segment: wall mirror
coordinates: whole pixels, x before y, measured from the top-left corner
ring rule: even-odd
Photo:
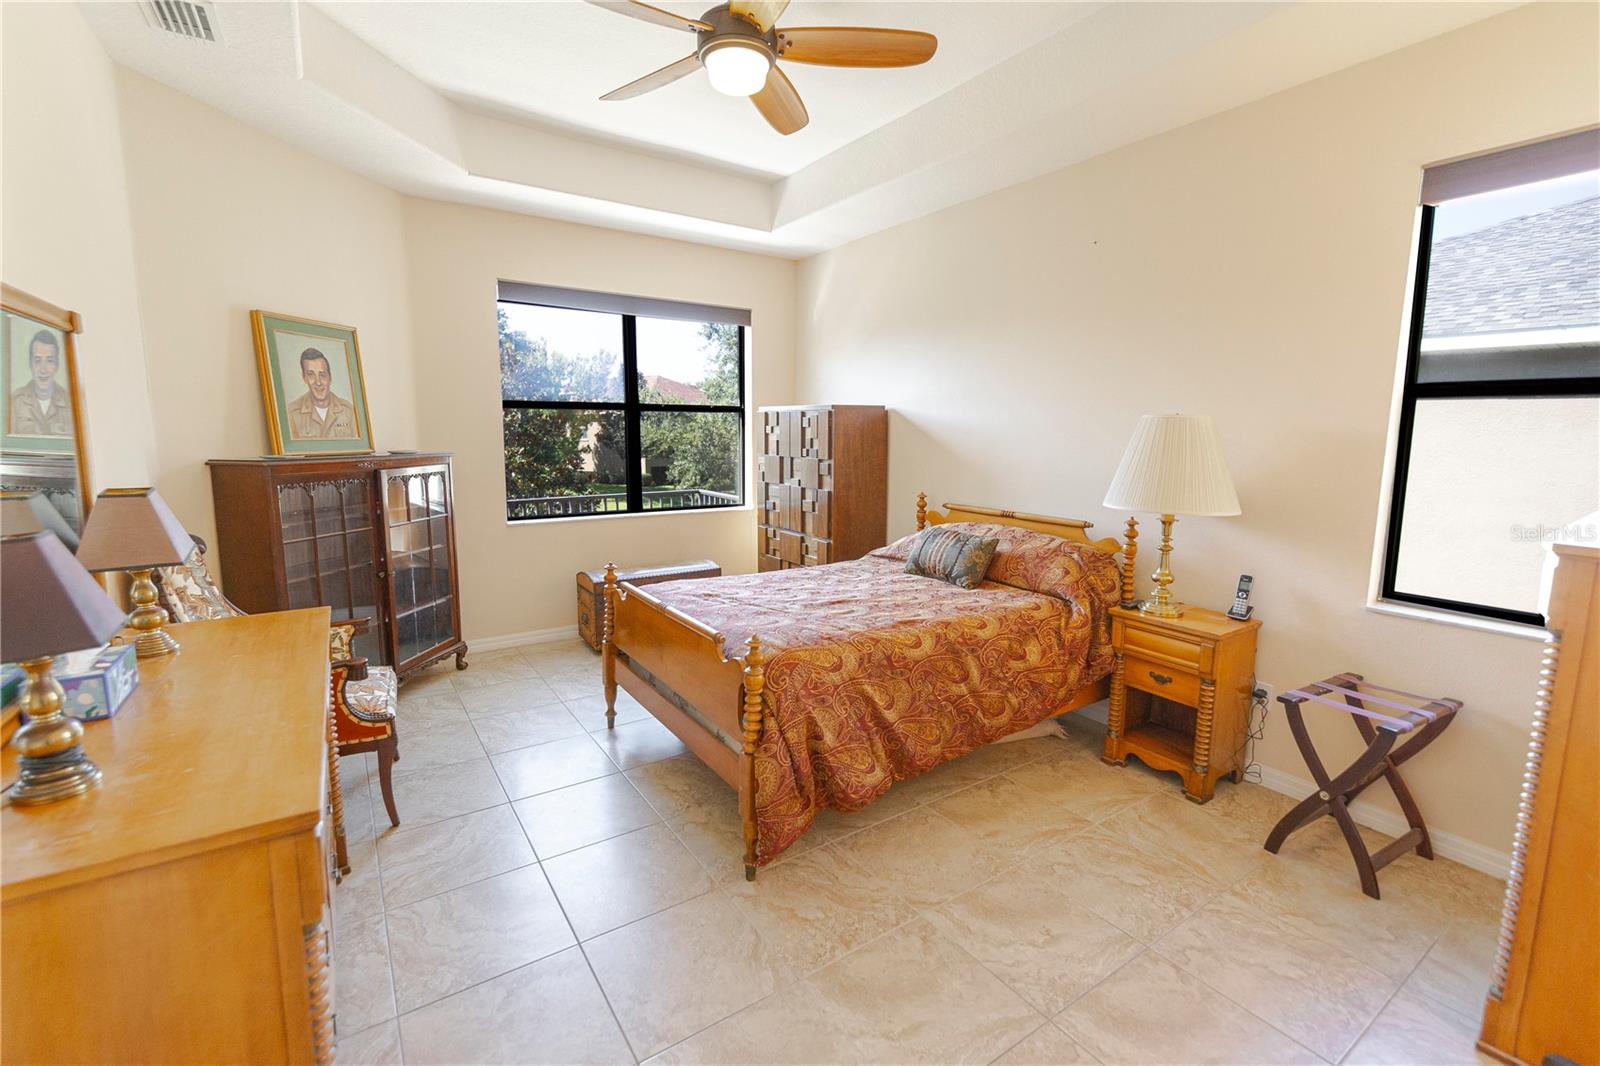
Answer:
[[[0,413],[0,492],[4,493],[3,532],[7,534],[37,528],[52,529],[75,551],[90,504],[83,403],[75,341],[82,328],[80,316],[7,285],[0,285],[0,396],[5,401]]]

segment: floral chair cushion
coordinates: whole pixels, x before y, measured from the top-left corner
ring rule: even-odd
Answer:
[[[344,687],[344,702],[346,707],[355,718],[369,723],[392,722],[395,718],[395,709],[397,702],[397,676],[392,668],[379,666],[368,667],[367,676],[364,680],[347,680]]]

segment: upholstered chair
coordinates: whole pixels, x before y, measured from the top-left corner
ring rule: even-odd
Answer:
[[[333,805],[336,861],[341,874],[350,872],[343,820],[343,803],[335,756],[377,752],[382,796],[392,826],[400,825],[392,787],[392,764],[398,760],[397,711],[397,676],[390,667],[370,666],[365,658],[355,655],[352,646],[356,633],[367,625],[365,618],[334,623],[330,631],[330,792]],[[223,595],[205,565],[206,542],[194,535],[196,550],[185,564],[157,569],[155,576],[160,604],[176,623],[242,616],[246,614]]]

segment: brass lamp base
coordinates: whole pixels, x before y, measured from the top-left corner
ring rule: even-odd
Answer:
[[[157,604],[158,594],[151,576],[152,569],[131,570],[132,583],[128,592],[135,609],[129,619],[129,625],[138,634],[135,640],[136,656],[141,659],[153,658],[178,651],[180,644],[161,628],[169,620],[165,611]]]
[[[1171,529],[1176,517],[1171,514],[1163,514],[1161,518],[1162,532],[1158,569],[1152,576],[1157,591],[1154,599],[1144,601],[1139,608],[1142,615],[1163,618],[1177,618],[1183,614],[1183,605],[1171,599],[1170,587],[1174,579],[1169,567],[1170,556],[1172,549]]]
[[[10,803],[20,805],[34,805],[50,803],[86,792],[101,783],[103,773],[86,755],[81,746],[83,727],[79,722],[63,714],[64,693],[52,673],[53,659],[22,660],[19,665],[27,674],[26,687],[21,699],[21,710],[30,720],[18,729],[11,742],[19,754],[20,778],[8,791]]]

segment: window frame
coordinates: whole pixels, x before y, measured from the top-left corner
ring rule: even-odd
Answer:
[[[1544,628],[1544,614],[1400,591],[1395,584],[1404,525],[1406,491],[1409,474],[1416,407],[1418,400],[1490,398],[1539,398],[1600,397],[1600,377],[1509,378],[1420,382],[1422,338],[1433,244],[1432,235],[1436,207],[1432,204],[1421,204],[1409,329],[1397,427],[1397,439],[1380,588],[1380,601],[1459,613],[1498,621]]]
[[[505,398],[502,385],[501,407],[503,428],[506,410],[550,410],[621,411],[624,416],[625,442],[626,510],[574,515],[554,514],[512,517],[510,496],[505,499],[508,523],[597,518],[634,517],[669,513],[723,510],[746,506],[748,494],[747,394],[746,387],[747,335],[750,326],[741,322],[721,323],[738,327],[738,403],[732,404],[644,403],[639,400],[638,378],[637,321],[640,317],[673,317],[606,308],[597,312],[617,315],[622,321],[622,371],[624,394],[622,402],[575,400],[525,400]],[[738,501],[729,504],[644,508],[645,475],[642,469],[642,414],[657,412],[734,414],[738,419]],[[510,298],[502,294],[497,296],[497,304],[515,304],[559,310],[598,311],[572,303],[559,303]],[[504,462],[505,442],[502,436],[502,458]],[[701,321],[684,315],[683,321]]]

